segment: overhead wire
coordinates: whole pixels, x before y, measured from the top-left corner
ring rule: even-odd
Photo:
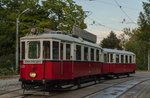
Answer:
[[[104,25],[105,24],[99,23],[99,22],[95,20],[90,17],[86,17],[93,21],[93,25],[97,25],[96,24],[102,27],[109,29],[118,31],[122,31],[122,30],[108,26]]]
[[[113,6],[117,7],[119,6],[112,3],[100,0],[97,0],[100,2],[104,4],[112,5]],[[122,8],[126,8],[127,9],[139,11],[140,9],[128,7],[126,6],[122,6]]]
[[[123,10],[121,5],[115,0],[114,1],[120,9],[127,17],[132,23],[136,24],[138,24],[134,22],[124,10]]]

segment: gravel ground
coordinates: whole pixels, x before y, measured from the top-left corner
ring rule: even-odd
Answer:
[[[18,76],[14,77],[8,78],[1,78],[0,81],[0,94],[6,93],[6,92],[15,90],[20,89],[21,85],[21,81],[20,83],[19,80]]]

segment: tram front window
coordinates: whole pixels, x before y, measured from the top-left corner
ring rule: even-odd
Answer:
[[[40,58],[40,41],[33,41],[29,42],[28,46],[29,44],[28,49],[29,47],[28,52],[28,58],[31,59],[36,59]]]

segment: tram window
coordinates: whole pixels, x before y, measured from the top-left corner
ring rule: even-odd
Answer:
[[[119,63],[119,55],[116,55],[116,63]]]
[[[62,42],[60,45],[60,59],[63,60],[63,57],[64,47]]]
[[[96,50],[96,61],[99,61],[99,50]]]
[[[110,54],[110,62],[113,62],[113,54]]]
[[[71,54],[71,48],[70,44],[66,44],[66,60],[70,60]]]
[[[28,57],[31,59],[38,59],[40,56],[40,42],[38,41],[33,41],[29,42],[28,46],[29,44],[29,50]]]
[[[57,59],[58,61],[59,57],[59,42],[53,41],[53,59]]]
[[[126,54],[125,58],[127,64],[128,62],[128,56]]]
[[[84,47],[84,60],[88,60],[88,47]]]
[[[91,48],[91,61],[94,61],[94,50],[95,49]]]
[[[50,41],[43,41],[43,58],[46,59],[50,59]]]
[[[124,55],[121,55],[121,63],[124,63]]]
[[[108,55],[106,54],[104,54],[104,62],[108,62]]]
[[[133,61],[131,62],[135,63],[135,55],[133,55]]]
[[[21,59],[25,59],[25,42],[21,42]]]
[[[132,56],[129,56],[129,63],[132,63]]]
[[[81,60],[81,46],[80,45],[76,45],[76,60]]]

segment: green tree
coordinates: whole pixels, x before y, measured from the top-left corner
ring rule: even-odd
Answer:
[[[0,70],[0,74],[4,74],[6,73],[1,73],[2,69],[10,71],[12,71],[13,67],[15,64],[15,41],[16,23],[16,19],[25,9],[29,8],[30,10],[20,16],[19,23],[19,35],[20,37],[25,35],[30,32],[31,28],[37,28],[38,32],[43,33],[44,28],[47,28],[53,30],[57,30],[71,32],[73,25],[75,25],[81,28],[86,28],[86,23],[85,25],[84,20],[86,16],[81,6],[77,5],[73,0],[43,0],[45,1],[37,0],[1,0],[0,5]]]
[[[53,29],[55,30],[59,30],[71,32],[72,29],[74,25],[75,25],[81,28],[82,29],[86,28],[86,24],[84,22],[84,18],[85,20],[86,16],[81,6],[77,5],[73,0],[45,0],[47,1],[43,1],[43,5],[44,9],[46,9],[48,12],[50,17],[53,19],[54,23],[55,24],[53,24],[55,28]]]
[[[137,56],[136,61],[138,66],[137,68],[141,70],[145,70],[147,69],[148,61],[148,51],[150,48],[150,0],[147,2],[143,2],[143,6],[144,12],[140,12],[138,22],[138,28],[137,28],[133,30],[125,30],[124,33],[127,37],[128,35],[127,42],[126,40],[124,47],[125,45],[126,50],[133,51]]]
[[[115,33],[112,31],[111,31],[109,35],[108,34],[107,38],[104,38],[101,42],[101,46],[104,48],[119,49],[122,49],[120,45],[120,39],[117,38]]]

